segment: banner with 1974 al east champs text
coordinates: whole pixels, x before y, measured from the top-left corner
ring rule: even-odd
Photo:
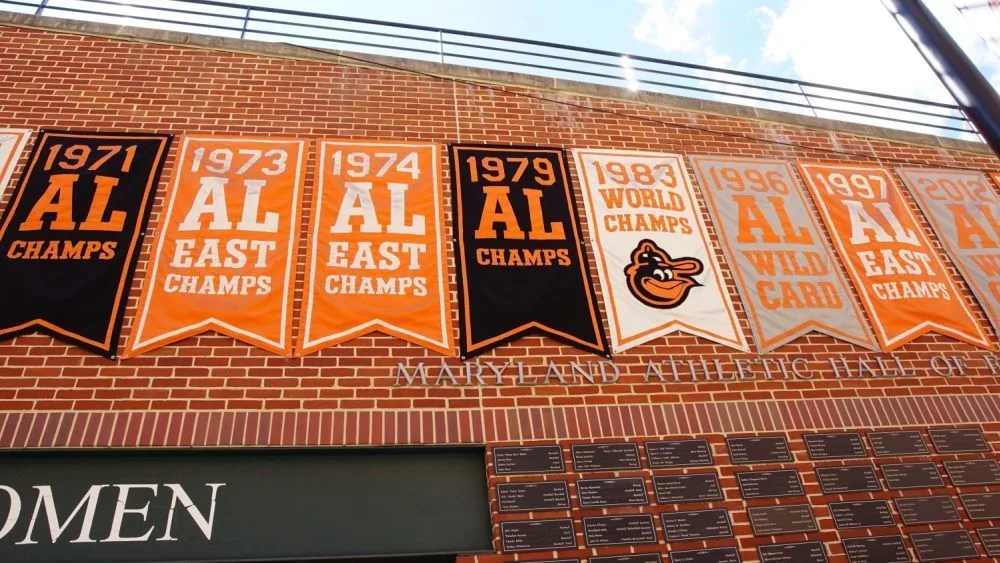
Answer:
[[[700,207],[695,200],[681,156],[675,154],[603,149],[574,149],[577,171],[582,183],[590,236],[597,260],[605,305],[610,320],[612,349],[620,352],[671,333],[682,331],[743,351],[749,350],[723,279],[720,265],[711,245]]]
[[[882,350],[892,351],[924,334],[936,332],[988,350],[992,347],[981,325],[976,321],[960,290],[931,244],[888,169],[877,165],[857,163],[800,163],[799,168],[839,255],[845,265],[873,325]]]
[[[943,246],[968,284],[996,330],[1000,332],[1000,198],[983,173],[969,170],[918,168],[897,168],[898,172],[915,197]]]
[[[301,207],[305,140],[277,137],[184,136],[166,209],[161,219],[127,352],[131,357],[210,329],[277,354],[291,355],[292,295]]]

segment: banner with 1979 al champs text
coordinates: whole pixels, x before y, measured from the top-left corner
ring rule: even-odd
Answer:
[[[673,332],[683,331],[743,351],[749,351],[733,305],[726,289],[718,260],[712,249],[700,209],[692,192],[680,155],[652,152],[594,149],[574,149],[577,170],[582,183],[590,236],[597,259],[604,300],[610,321],[612,350],[620,352]]]
[[[136,355],[211,329],[281,355],[291,355],[292,295],[303,180],[304,140],[278,137],[191,136],[183,139],[169,199],[159,226],[150,266],[144,282],[134,329],[129,340],[128,355]]]
[[[880,166],[855,163],[800,163],[799,167],[840,257],[845,265],[873,325],[882,350],[892,351],[926,333],[935,332],[987,349],[992,348],[983,329],[975,319],[961,292],[932,246],[888,170]]]

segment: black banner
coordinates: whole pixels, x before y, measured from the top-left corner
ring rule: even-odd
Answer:
[[[607,347],[585,256],[581,246],[579,222],[563,151],[555,148],[467,145],[452,145],[450,149],[457,247],[456,253],[460,306],[460,351],[463,359],[478,355],[533,330],[591,352],[607,354]]]
[[[4,213],[0,229],[0,336],[10,336],[35,328],[113,359],[116,353],[127,295],[161,171],[172,136],[159,134],[121,134],[50,132],[41,132],[18,187]]]

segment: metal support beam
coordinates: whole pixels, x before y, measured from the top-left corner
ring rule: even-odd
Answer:
[[[1000,156],[1000,97],[982,74],[921,0],[882,0],[885,5],[957,102],[982,135],[995,154]]]

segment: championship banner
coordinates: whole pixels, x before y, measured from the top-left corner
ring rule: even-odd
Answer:
[[[755,341],[760,352],[768,352],[811,331],[816,331],[870,349],[876,349],[876,344],[862,317],[860,308],[852,297],[838,265],[807,205],[794,177],[791,166],[785,161],[728,157],[690,156],[710,209],[711,215],[747,311]]]
[[[846,266],[872,323],[883,351],[892,351],[926,333],[934,331],[989,350],[990,345],[983,330],[974,319],[954,281],[950,278],[940,258],[935,252],[887,169],[875,165],[799,163],[799,167],[840,257]]]
[[[343,140],[320,140],[317,167],[318,180],[310,222],[303,331],[298,342],[299,353],[306,354],[377,330],[446,355],[453,355],[453,339],[450,322],[451,314],[444,250],[444,229],[442,195],[439,179],[439,153],[436,145]]]
[[[0,128],[0,198],[4,193],[20,157],[28,141],[31,131],[27,129],[10,129]]]
[[[305,141],[300,139],[209,136],[183,137],[167,205],[159,223],[151,261],[144,282],[134,329],[129,339],[128,356],[134,356],[211,329],[272,352],[290,356],[292,352],[291,333],[292,297],[300,219]]]
[[[579,235],[579,224],[563,151],[556,148],[473,145],[452,145],[450,149],[455,219],[458,243],[457,262],[461,311],[460,350],[463,358],[475,356],[530,332],[535,331],[588,351],[606,355],[607,350],[596,301]]]
[[[1000,199],[983,173],[970,171],[916,168],[897,168],[898,172],[914,196],[945,249],[983,308],[996,330],[1000,333]]]
[[[605,305],[610,318],[612,349],[620,352],[671,333],[682,331],[743,351],[749,350],[724,283],[717,258],[712,250],[706,228],[679,155],[652,152],[593,149],[574,149],[577,170],[582,182],[591,241],[597,258]]]
[[[11,336],[35,327],[114,360],[124,312],[124,307],[159,177],[171,139],[171,135],[51,132],[41,132],[12,201],[5,210],[0,228],[0,335]]]

